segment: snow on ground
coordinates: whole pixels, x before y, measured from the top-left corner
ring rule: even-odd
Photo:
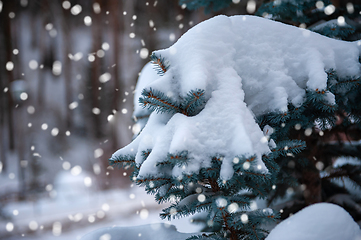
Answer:
[[[143,189],[136,186],[126,189],[117,189],[99,192],[90,190],[84,187],[82,189],[79,179],[83,180],[83,177],[75,178],[75,181],[70,181],[69,177],[64,173],[62,182],[63,186],[57,188],[58,192],[58,196],[53,199],[43,199],[32,202],[15,202],[7,204],[4,209],[7,214],[13,217],[8,220],[0,220],[0,239],[15,240],[20,239],[30,240],[35,239],[39,240],[64,239],[78,239],[88,233],[100,228],[117,226],[120,227],[125,227],[162,222],[176,225],[178,230],[184,232],[196,232],[200,230],[200,226],[191,224],[188,218],[177,220],[171,222],[160,220],[159,214],[166,205],[158,205],[154,200],[153,196],[147,195]],[[72,189],[72,191],[64,191],[64,188]]]
[[[342,208],[337,205],[326,203],[318,203],[310,206],[300,211],[294,215],[286,219],[274,228],[265,240],[321,240],[361,240],[361,229],[348,213]],[[99,229],[84,236],[81,240],[100,240],[104,239],[119,240],[125,239],[154,240],[165,240],[170,239],[174,240],[183,239],[193,234],[186,234],[177,232],[176,228],[168,225],[158,224],[150,224],[134,227],[107,227]]]
[[[30,182],[32,174],[28,167],[34,159],[38,160],[43,169],[37,175],[43,193],[34,195],[32,200],[28,195],[27,201],[18,202],[19,184],[19,175],[18,156],[17,152],[6,152],[6,170],[0,166],[0,200],[6,198],[4,202],[0,201],[0,239],[35,239],[40,240],[63,239],[76,239],[90,231],[103,227],[116,225],[127,226],[161,221],[158,216],[161,208],[154,200],[152,196],[146,195],[145,191],[136,187],[103,191],[98,191],[100,187],[95,185],[104,180],[101,184],[105,185],[109,179],[103,164],[110,155],[107,139],[91,139],[77,136],[77,131],[65,133],[64,115],[67,108],[65,99],[64,74],[66,70],[63,64],[55,77],[52,69],[41,68],[42,60],[42,52],[31,44],[32,40],[38,40],[45,37],[40,34],[35,34],[29,26],[29,22],[43,21],[43,16],[33,19],[29,14],[19,14],[14,20],[19,28],[19,46],[22,63],[14,69],[21,68],[22,78],[26,83],[25,90],[29,97],[20,107],[15,109],[16,114],[15,129],[22,127],[21,141],[24,145],[26,156],[25,180]],[[71,58],[72,96],[76,107],[72,111],[72,117],[77,130],[81,132],[85,124],[89,124],[89,119],[80,118],[82,102],[86,89],[86,84],[89,64],[88,57],[92,50],[91,29],[86,27],[74,27],[67,34],[72,37],[71,52],[63,55],[64,43],[62,37],[62,29],[57,29],[57,38],[47,38],[45,42],[49,41],[55,45],[54,50],[55,60],[63,62],[66,57]],[[121,79],[125,85],[126,95],[130,92],[142,60],[134,51],[141,46],[139,37],[132,39],[128,37],[128,33],[124,33],[123,51],[119,51],[119,56],[123,59]],[[130,141],[131,131],[127,128],[132,123],[128,114],[117,115],[118,136],[122,145]],[[44,109],[37,105],[37,99],[39,95],[39,84],[42,77],[44,78]],[[105,51],[104,64],[110,67],[114,64],[107,61],[113,53],[111,44],[110,51]],[[112,44],[108,30],[104,30],[103,40]],[[121,176],[110,183],[106,186],[114,188],[121,180]],[[125,110],[130,109],[132,101],[126,101],[123,106]],[[38,24],[35,33],[42,33],[43,24]],[[70,180],[69,172],[75,173],[74,179]],[[132,94],[124,97],[123,101],[132,98]],[[187,232],[192,228],[185,224]],[[1,218],[3,213],[8,219]],[[55,135],[52,130],[59,130]],[[164,45],[168,46],[169,38]],[[91,181],[92,187],[87,186]],[[54,22],[55,27],[59,26]]]
[[[321,240],[361,240],[361,231],[359,226],[345,210],[337,205],[326,203],[318,203],[320,204],[315,204],[303,209],[294,215],[286,219],[274,228],[266,239],[267,240]]]

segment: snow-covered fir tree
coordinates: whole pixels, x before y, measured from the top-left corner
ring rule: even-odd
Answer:
[[[351,214],[356,221],[361,220],[360,205],[361,199],[357,196],[360,192],[353,190],[361,187],[361,164],[360,145],[357,141],[361,140],[360,124],[360,108],[357,103],[359,94],[359,78],[351,76],[342,80],[334,70],[330,68],[327,72],[329,80],[326,88],[335,95],[336,106],[325,115],[324,110],[320,113],[311,109],[310,114],[304,115],[294,123],[294,128],[290,127],[287,134],[290,138],[304,140],[307,147],[303,152],[294,158],[278,158],[277,162],[281,169],[277,178],[277,189],[270,194],[269,203],[287,195],[287,191],[294,191],[290,200],[285,204],[278,206],[284,210],[282,217],[285,217],[312,203],[325,201],[339,204]],[[278,21],[308,28],[313,31],[332,38],[346,40],[356,40],[361,38],[359,15],[361,9],[361,5],[352,2],[320,1],[274,1],[263,4],[256,13]],[[345,161],[336,160],[341,157],[350,159]],[[320,121],[320,116],[324,117],[328,121]]]
[[[139,103],[148,110],[138,112],[138,117],[150,111],[150,116],[141,132],[130,144],[114,153],[109,164],[134,168],[132,180],[145,187],[148,192],[154,194],[157,202],[171,201],[171,206],[163,210],[161,217],[169,219],[204,212],[208,213],[206,222],[216,232],[195,237],[190,239],[263,239],[268,233],[260,226],[267,221],[273,221],[279,214],[269,209],[249,209],[250,200],[255,197],[266,198],[275,184],[281,158],[289,165],[298,153],[308,151],[308,142],[303,138],[298,138],[293,135],[311,136],[316,122],[320,133],[333,125],[336,112],[344,108],[347,113],[359,113],[359,106],[348,106],[348,101],[357,101],[360,77],[360,42],[346,42],[332,39],[306,30],[254,16],[218,16],[196,26],[187,32],[170,48],[153,52],[151,59],[158,73],[157,77],[153,74],[142,87]],[[149,71],[149,66],[143,70],[141,77]]]
[[[330,108],[312,108],[309,104],[307,114],[301,114],[297,119],[287,118],[281,127],[277,119],[273,124],[266,120],[269,116],[262,116],[261,127],[267,125],[272,126],[273,138],[279,141],[289,138],[303,141],[305,149],[302,153],[296,156],[279,156],[276,161],[280,168],[277,178],[277,182],[268,200],[270,205],[276,200],[286,196],[290,197],[288,202],[277,206],[282,212],[282,218],[288,217],[290,213],[294,213],[310,204],[324,201],[336,203],[345,208],[357,221],[361,219],[360,205],[361,201],[359,197],[361,184],[361,159],[359,142],[361,138],[360,125],[360,109],[358,104],[359,88],[359,78],[355,76],[349,76],[343,80],[333,68],[325,69],[329,79],[326,89],[334,94],[336,104]],[[361,4],[357,1],[313,0],[298,1],[288,0],[276,0],[274,1],[266,1],[258,7],[256,15],[302,28],[306,28],[312,31],[332,38],[351,41],[361,39],[361,25],[360,18]],[[193,0],[195,1],[187,1],[190,8],[204,7],[209,10],[218,2]],[[217,5],[221,9],[227,5]],[[186,2],[180,0],[180,4]]]

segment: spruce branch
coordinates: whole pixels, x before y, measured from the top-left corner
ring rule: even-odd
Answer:
[[[200,202],[196,199],[198,194],[193,194],[184,198],[178,203],[173,204],[167,208],[163,209],[162,211],[163,211],[160,215],[161,218],[170,220],[173,218],[185,216],[192,215],[197,212],[201,212],[210,210],[213,202],[212,203],[212,198],[206,198],[204,202]]]
[[[137,184],[140,185],[148,185],[146,184],[153,183],[149,185],[154,185],[153,189],[156,186],[160,186],[166,184],[170,182],[172,182],[172,178],[168,177],[157,177],[147,176],[149,177],[138,178],[136,181]]]
[[[143,105],[144,108],[147,108],[152,111],[161,112],[166,112],[175,113],[179,112],[184,113],[180,108],[178,103],[174,101],[163,93],[157,90],[153,90],[152,88],[149,90],[143,89],[142,94],[143,96],[139,98],[139,103]]]
[[[327,90],[321,90],[317,89],[314,91],[307,91],[306,94],[306,101],[305,103],[308,107],[308,111],[310,111],[313,107],[314,109],[314,110],[318,112],[331,113],[333,114],[337,109],[337,105],[333,105],[326,101],[326,93],[330,92],[326,89]]]
[[[304,141],[298,140],[288,140],[284,141],[278,142],[276,147],[272,149],[271,150],[271,154],[269,154],[266,158],[276,159],[277,158],[280,156],[284,156],[284,157],[297,155],[299,153],[306,148],[306,144]]]
[[[115,156],[111,157],[108,161],[110,166],[125,167],[134,167],[135,165],[135,156],[131,155],[124,155],[120,156]]]
[[[349,164],[347,164],[335,169],[333,169],[326,175],[321,178],[325,180],[330,179],[342,179],[346,178],[350,180],[353,184],[355,186],[359,188],[361,188],[361,167]]]
[[[170,66],[169,62],[167,62],[167,60],[159,55],[159,57],[156,53],[152,53],[150,57],[151,63],[155,66],[154,70],[155,69],[158,75],[162,76],[166,73]]]
[[[189,161],[191,160],[188,156],[188,151],[182,151],[175,154],[168,153],[167,160],[168,158],[168,162],[169,162],[176,166],[183,167],[181,166],[186,166]]]
[[[193,90],[188,93],[183,102],[185,103],[183,105],[182,103],[182,108],[187,114],[185,115],[189,116],[193,116],[199,113],[202,109],[205,103],[206,102],[204,97],[205,93],[205,91],[200,89],[196,89],[198,90]]]
[[[198,235],[192,236],[186,239],[187,240],[225,240],[225,238],[220,236],[220,233],[215,233],[207,234],[203,233],[202,235]]]

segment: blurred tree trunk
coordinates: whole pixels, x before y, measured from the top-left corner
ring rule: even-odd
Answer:
[[[38,37],[39,39],[38,32],[37,24],[38,22],[38,1],[29,1],[29,5],[28,7],[30,10],[30,21],[31,37],[31,48],[36,49],[37,49],[38,45]]]
[[[72,71],[70,59],[68,56],[69,53],[71,53],[71,27],[69,11],[64,9],[63,10],[61,16],[61,21],[60,21],[62,32],[63,51],[63,55],[62,72],[64,76],[65,86],[65,115],[65,119],[65,124],[67,129],[70,130],[72,129],[72,119],[71,110],[69,106],[72,102],[72,88],[71,69]],[[54,9],[58,9],[56,6]],[[60,3],[59,7],[62,4]]]
[[[7,171],[7,165],[6,154],[7,150],[5,144],[6,140],[4,136],[5,135],[4,128],[4,124],[3,119],[1,116],[3,116],[3,112],[4,111],[0,110],[0,146],[0,174]],[[0,107],[1,109],[2,107],[2,103]]]
[[[92,27],[93,33],[93,40],[92,51],[95,55],[95,59],[92,64],[91,71],[91,93],[92,109],[96,108],[100,110],[100,101],[99,86],[100,88],[99,79],[100,75],[101,59],[97,56],[97,52],[101,49],[102,39],[102,34],[101,27],[103,23],[102,20],[102,11],[99,13],[95,13],[93,10],[93,23]],[[100,114],[92,114],[94,134],[96,138],[100,138],[102,134],[101,133],[101,127],[102,129],[101,123]],[[94,4],[98,4],[103,7],[102,0],[94,0]]]
[[[25,170],[26,164],[22,164],[27,161],[25,157],[26,153],[26,145],[28,140],[28,136],[26,133],[27,116],[25,106],[25,102],[21,102],[16,105],[14,113],[14,130],[16,135],[15,138],[15,142],[18,155],[18,168],[19,190],[19,200],[24,200],[26,195],[26,189]],[[19,34],[21,28],[20,24],[20,18],[14,18],[11,25],[12,47],[10,50],[11,54],[13,49],[19,49],[21,38]],[[23,80],[21,62],[18,54],[12,56],[14,65],[13,75],[14,79],[15,80],[25,81]],[[25,86],[25,91],[28,91],[27,87],[28,83],[24,82]]]
[[[5,144],[6,140],[5,135],[5,126],[4,128],[5,122],[5,116],[4,118],[5,112],[5,100],[4,98],[5,94],[0,94],[0,173],[3,171],[7,172],[6,171],[7,166],[6,153],[7,149]],[[0,81],[0,91],[3,91],[4,88],[3,81]],[[0,59],[0,65],[4,64],[3,63]],[[0,75],[0,78],[3,79],[3,76]],[[0,55],[2,53],[1,49],[0,51]]]
[[[17,40],[15,35],[16,29],[14,29],[16,25],[14,21],[16,20],[9,17],[9,12],[15,12],[15,6],[13,1],[6,1],[3,6],[2,15],[1,13],[3,35],[4,37],[5,61],[6,63],[11,62],[13,63],[14,67],[13,69],[6,69],[6,73],[7,79],[6,83],[9,90],[7,93],[7,114],[8,127],[9,139],[9,146],[10,150],[16,150],[18,157],[18,168],[19,190],[19,200],[24,199],[25,189],[24,169],[21,165],[21,161],[24,160],[24,142],[23,137],[25,137],[21,133],[24,123],[23,116],[19,116],[18,114],[23,109],[19,109],[19,103],[15,107],[12,94],[14,85],[13,84],[15,77],[15,73],[20,68],[16,64],[15,60],[16,60],[13,56],[13,50]],[[16,108],[14,112],[14,107]]]
[[[12,42],[11,19],[9,18],[9,14],[13,9],[13,1],[7,1],[3,3],[3,9],[1,15],[0,13],[2,24],[1,28],[3,33],[4,38],[4,42],[3,47],[5,54],[5,64],[8,62],[12,62]],[[10,89],[6,92],[7,98],[6,114],[8,127],[9,149],[14,151],[15,147],[14,131],[13,108],[14,107],[10,86],[14,80],[13,71],[5,70],[6,74],[6,78],[7,80],[5,85]]]
[[[44,64],[45,54],[46,56],[47,33],[45,29],[45,27],[48,21],[48,17],[49,7],[48,0],[43,0],[42,3],[43,4],[41,8],[42,11],[40,23],[41,25],[40,32],[39,47],[41,63]],[[45,88],[46,90],[45,83],[46,85],[45,76],[45,66],[43,69],[39,69],[38,82],[38,90],[37,95],[38,99],[38,107],[42,110],[44,106],[44,102]]]
[[[3,43],[0,47],[0,102],[0,161],[2,166],[0,168],[0,173],[2,172],[6,172],[7,165],[6,156],[7,149],[6,142],[7,142],[6,131],[5,132],[6,126],[5,127],[6,122],[5,119],[7,103],[7,94],[5,94],[4,89],[9,86],[7,86],[5,79],[6,66],[5,57],[4,58],[6,49],[5,48]],[[4,39],[5,38],[3,30],[1,30],[0,33],[0,42],[5,42]],[[3,20],[0,16],[0,25],[3,26]]]
[[[124,85],[120,78],[120,68],[121,66],[119,56],[121,50],[120,46],[122,46],[123,42],[122,40],[124,28],[123,21],[120,24],[120,18],[122,11],[122,2],[117,0],[111,0],[110,11],[111,9],[111,19],[113,39],[113,44],[114,48],[113,55],[113,59],[115,66],[113,69],[113,79],[114,85],[112,106],[113,104],[113,110],[119,111],[120,107],[120,93],[124,93]],[[119,148],[119,143],[117,133],[118,133],[117,128],[117,121],[114,120],[111,124],[111,128],[112,150],[114,151]],[[120,115],[116,113],[115,117],[117,118]],[[119,39],[119,34],[121,36]]]
[[[25,147],[27,140],[25,132],[26,118],[25,113],[26,115],[25,108],[26,107],[22,107],[20,103],[19,106],[15,109],[14,114],[16,121],[15,126],[16,124],[15,134],[16,132],[16,148],[18,156],[18,168],[19,190],[19,200],[24,200],[26,195],[25,169],[26,165],[28,164],[22,164],[26,162],[25,157]]]
[[[6,171],[6,167],[7,163],[6,159],[6,155],[5,151],[7,151],[6,143],[7,139],[5,136],[5,124],[6,105],[7,107],[6,99],[7,95],[4,90],[7,86],[5,78],[6,66],[5,57],[6,47],[5,49],[5,44],[1,44],[0,47],[0,161],[2,166],[1,167],[0,174],[2,171]],[[0,42],[4,43],[5,41],[4,27],[0,28]],[[3,17],[5,14],[0,15],[0,26],[4,26],[4,20]]]

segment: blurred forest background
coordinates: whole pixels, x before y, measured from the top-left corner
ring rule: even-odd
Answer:
[[[132,116],[136,82],[142,68],[148,61],[152,51],[169,47],[184,33],[193,26],[216,15],[254,14],[263,3],[273,2],[269,0],[223,0],[231,5],[219,11],[209,11],[202,8],[190,11],[176,0],[0,0],[0,239],[12,240],[23,239],[78,239],[84,234],[101,226],[92,223],[105,222],[103,226],[139,224],[153,216],[157,219],[160,207],[141,189],[133,188],[128,178],[129,172],[109,167],[108,160],[112,153],[130,142],[139,129]],[[330,0],[334,9],[329,14],[322,10],[325,22],[347,13],[354,12],[354,6],[359,6],[359,0]],[[360,13],[355,12],[355,32],[344,40],[356,40],[361,37]],[[316,18],[306,24],[287,19],[286,23],[305,28],[323,23]],[[185,224],[185,231],[190,231],[190,225]],[[316,4],[317,10],[325,8]],[[305,11],[309,16],[315,11]],[[151,208],[157,208],[152,216]]]
[[[137,130],[132,119],[134,89],[140,70],[149,60],[149,56],[153,50],[169,47],[185,32],[194,25],[215,15],[222,14],[228,15],[254,13],[259,2],[253,1],[234,1],[231,7],[219,12],[205,13],[203,9],[189,11],[175,0],[123,0],[0,0],[0,229],[0,239],[19,234],[33,234],[45,225],[38,220],[26,220],[22,229],[16,221],[16,217],[20,218],[19,209],[21,203],[25,213],[31,207],[44,200],[54,203],[51,208],[66,212],[65,207],[57,205],[56,199],[69,196],[91,191],[98,192],[111,189],[128,188],[130,184],[127,173],[122,170],[109,168],[107,160],[113,152],[129,143]],[[56,236],[58,227],[51,222],[50,228]],[[39,215],[32,210],[32,219],[37,219]]]

